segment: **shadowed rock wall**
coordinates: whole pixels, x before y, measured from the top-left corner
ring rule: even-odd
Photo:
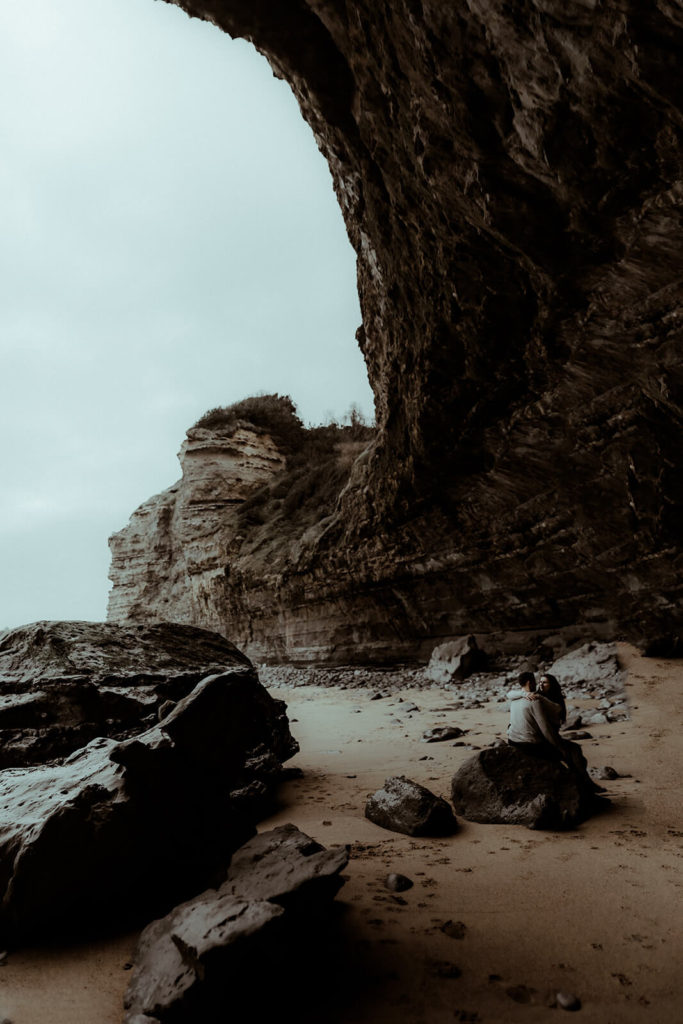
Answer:
[[[331,168],[336,192],[356,252],[363,325],[357,334],[376,399],[379,433],[375,447],[359,461],[336,522],[298,548],[270,581],[241,568],[225,607],[227,632],[238,644],[250,632],[250,654],[339,653],[367,643],[410,648],[462,630],[613,621],[635,633],[680,617],[682,376],[680,355],[683,300],[681,137],[683,14],[674,0],[645,4],[638,0],[456,0],[452,2],[349,0],[184,0],[178,6],[254,43],[289,82]]]

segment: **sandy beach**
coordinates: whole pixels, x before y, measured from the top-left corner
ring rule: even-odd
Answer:
[[[324,845],[351,844],[352,855],[337,902],[339,941],[331,952],[326,1005],[308,1005],[305,963],[296,989],[300,1020],[333,1020],[353,1024],[403,1021],[418,1024],[460,1021],[512,1022],[555,1019],[563,1011],[548,1008],[548,995],[564,990],[581,998],[580,1019],[597,1024],[662,1023],[677,1020],[682,998],[680,913],[682,837],[680,771],[683,664],[643,658],[623,644],[619,655],[628,669],[626,688],[632,718],[591,728],[592,738],[582,744],[591,766],[612,765],[623,777],[607,783],[610,809],[569,833],[534,832],[522,827],[471,824],[461,820],[459,832],[449,839],[415,839],[383,830],[363,818],[365,800],[388,776],[403,774],[448,798],[452,774],[474,748],[488,745],[506,729],[508,705],[491,700],[479,708],[453,710],[453,692],[409,689],[373,700],[373,691],[279,686],[270,692],[286,701],[301,751],[289,764],[304,773],[282,785],[279,809],[259,826],[262,830],[290,821]],[[78,948],[12,951],[0,972],[0,1014],[18,1024],[120,1024],[134,934]],[[425,729],[448,723],[467,730],[461,745],[422,742]],[[384,886],[389,872],[400,872],[413,880],[413,887],[397,895]]]

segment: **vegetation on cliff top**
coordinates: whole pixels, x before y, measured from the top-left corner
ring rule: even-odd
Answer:
[[[298,415],[295,404],[289,396],[270,394],[248,397],[229,406],[211,409],[194,424],[194,428],[208,429],[224,437],[231,437],[240,426],[269,434],[287,457],[286,468],[247,497],[236,512],[240,528],[245,533],[243,548],[267,548],[271,542],[301,535],[304,530],[332,513],[339,495],[346,484],[354,460],[374,437],[375,428],[367,423],[354,405],[347,415],[348,423],[331,422],[306,428]]]

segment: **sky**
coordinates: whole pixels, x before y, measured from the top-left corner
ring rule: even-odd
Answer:
[[[180,475],[176,454],[186,431],[205,410],[260,392],[290,394],[306,424],[344,416],[353,402],[371,419],[372,396],[354,334],[361,320],[355,282],[355,260],[332,188],[330,173],[287,85],[277,80],[255,48],[156,0],[2,0],[0,7],[0,376],[1,455],[0,552],[0,629],[42,619],[105,619],[110,534],[122,528],[137,505],[174,482]]]

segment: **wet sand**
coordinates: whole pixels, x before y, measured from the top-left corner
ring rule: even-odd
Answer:
[[[593,739],[581,743],[591,765],[610,765],[626,777],[605,783],[612,805],[607,812],[568,833],[535,832],[519,826],[477,825],[462,821],[459,833],[449,839],[414,839],[385,831],[363,818],[364,799],[391,775],[404,774],[448,798],[452,773],[472,753],[467,747],[421,742],[424,729],[450,723],[469,730],[463,741],[484,747],[505,731],[508,705],[491,701],[477,709],[450,711],[454,694],[437,690],[408,690],[372,701],[372,691],[277,687],[272,693],[285,699],[302,752],[288,764],[301,767],[304,777],[283,784],[278,811],[259,826],[263,830],[290,821],[325,845],[351,843],[352,855],[337,902],[340,943],[331,953],[328,1005],[306,1006],[306,969],[296,982],[302,1017],[356,1024],[440,1024],[447,1021],[485,1021],[491,1024],[553,1020],[564,1011],[549,1009],[546,996],[559,990],[577,994],[583,1003],[578,1019],[596,1024],[661,1024],[678,1019],[683,991],[679,918],[683,831],[680,775],[683,663],[640,658],[630,647],[619,647],[629,671],[626,687],[632,719],[590,727]],[[134,935],[83,948],[13,952],[0,970],[0,1010],[16,1024],[119,1024]],[[399,895],[384,888],[389,872],[402,872],[416,883]],[[441,929],[448,921],[464,925],[461,938],[452,938]]]

